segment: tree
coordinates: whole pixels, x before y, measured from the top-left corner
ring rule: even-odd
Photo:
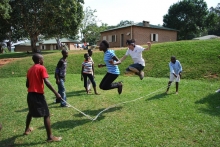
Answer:
[[[81,20],[83,16],[82,14],[83,12],[82,5],[85,1],[81,0],[28,0],[17,0],[9,2],[12,8],[11,20],[11,24],[14,32],[13,33],[17,34],[28,35],[31,40],[31,46],[33,52],[37,52],[36,42],[38,41],[38,35],[51,36],[61,36],[67,34],[71,35],[76,33],[78,31]],[[18,31],[23,30],[22,33]]]
[[[211,7],[210,9],[210,13],[214,13],[216,17],[215,16],[216,23],[211,26],[213,27],[209,29],[208,34],[213,35],[215,35],[220,36],[220,3],[218,3],[216,7],[216,8]]]
[[[206,2],[205,2],[202,0],[182,0],[170,6],[170,7],[167,14],[163,16],[163,26],[179,30],[178,37],[179,40],[184,39],[191,39],[193,35],[197,34],[204,31],[207,27],[207,26],[213,22],[213,19],[212,18],[208,16],[208,11]],[[210,20],[209,21],[209,22],[206,21]]]
[[[83,12],[84,17],[80,26],[80,30],[79,28],[81,36],[81,37],[84,43],[85,42],[86,44],[87,40],[88,32],[86,32],[90,30],[86,27],[96,25],[98,21],[97,18],[97,16],[95,16],[95,12],[97,12],[96,10],[92,10],[90,7],[86,7],[86,8]]]
[[[93,45],[97,43],[97,42],[100,38],[100,32],[101,32],[107,29],[107,24],[103,23],[101,24],[103,25],[99,26],[96,24],[91,24],[86,27],[83,31],[84,31],[83,34],[84,34],[84,38],[86,38],[86,40],[83,40],[84,42],[86,41],[90,44]]]
[[[134,24],[134,21],[122,20],[121,20],[119,24],[116,25],[116,27],[128,25]]]
[[[10,16],[9,13],[11,12],[11,8],[9,4],[9,0],[1,0],[0,3],[0,18],[6,19],[11,17]]]

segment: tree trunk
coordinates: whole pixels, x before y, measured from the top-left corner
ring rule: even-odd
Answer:
[[[62,49],[62,44],[61,46],[60,38],[58,37],[56,38],[55,38],[57,42],[57,45],[58,49]]]
[[[37,53],[38,51],[36,44],[38,40],[37,36],[38,37],[39,36],[35,33],[31,35],[31,45],[32,51],[33,53]]]

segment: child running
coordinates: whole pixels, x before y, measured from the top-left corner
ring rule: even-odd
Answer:
[[[86,90],[87,94],[89,94],[89,90],[87,84],[87,76],[91,82],[93,86],[94,92],[97,96],[98,94],[96,88],[96,82],[94,80],[94,68],[93,64],[94,64],[91,60],[89,54],[85,53],[87,54],[84,54],[85,61],[82,64],[81,76],[81,80],[85,79],[84,80],[84,86]]]

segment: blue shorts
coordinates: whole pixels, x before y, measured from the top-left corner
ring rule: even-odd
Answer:
[[[132,64],[128,66],[130,67],[126,68],[126,71],[132,71],[128,68],[131,67],[135,68],[139,71],[140,71],[144,69],[144,66],[140,65],[142,64],[134,63],[136,64]]]

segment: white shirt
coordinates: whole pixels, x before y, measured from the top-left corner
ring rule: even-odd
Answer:
[[[138,45],[135,45],[135,47],[133,51],[129,49],[127,51],[125,55],[127,56],[130,55],[133,60],[134,63],[137,63],[143,65],[141,66],[145,66],[145,62],[142,56],[142,52],[144,51],[144,48]]]
[[[169,64],[170,72],[171,73],[180,74],[178,73],[182,72],[182,67],[179,61],[177,59],[175,63],[170,62]]]

